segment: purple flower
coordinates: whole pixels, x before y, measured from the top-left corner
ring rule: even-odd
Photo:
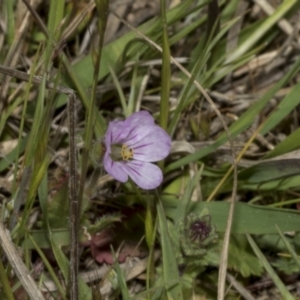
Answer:
[[[147,190],[156,188],[160,185],[163,179],[162,172],[159,167],[151,163],[164,159],[169,154],[171,146],[171,140],[169,135],[160,127],[156,125],[152,116],[146,111],[141,111],[133,114],[124,121],[113,121],[109,123],[108,129],[105,135],[105,152],[103,162],[106,172],[119,181],[124,182],[128,181],[128,176],[140,187]]]

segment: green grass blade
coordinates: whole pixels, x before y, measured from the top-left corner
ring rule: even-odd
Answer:
[[[195,79],[203,69],[205,65],[209,58],[210,53],[213,47],[217,46],[216,45],[228,30],[236,23],[237,19],[230,22],[221,30],[213,40],[209,39],[204,48],[198,55],[196,58],[197,60],[193,64],[194,66],[191,74],[192,76],[187,81],[180,96],[178,105],[175,111],[167,131],[172,135],[173,135],[179,120],[180,115],[182,111],[186,106],[191,104],[191,102],[186,103],[186,99],[190,97],[192,93],[198,93],[199,91],[193,86],[193,82]],[[196,97],[191,97],[194,98]]]
[[[249,234],[247,234],[247,238],[253,250],[260,261],[263,265],[266,271],[267,271],[273,282],[276,286],[284,299],[287,300],[294,300],[294,298],[290,293],[286,287],[276,273],[269,263],[266,258],[260,250],[253,239]]]
[[[122,299],[127,300],[131,300],[126,282],[126,281],[123,274],[119,264],[117,258],[113,249],[111,247],[111,251],[112,251],[115,263],[115,269],[117,274],[118,282],[122,295]]]
[[[300,84],[298,83],[288,94],[280,103],[276,108],[276,110],[269,116],[261,130],[260,133],[264,135],[267,133],[283,120],[300,102]]]
[[[300,159],[277,159],[279,160],[266,161],[247,168],[239,173],[239,180],[244,181],[248,183],[254,183],[261,184],[270,181],[279,179],[283,179],[291,176],[300,174]]]
[[[279,6],[273,14],[269,16],[257,30],[252,33],[250,37],[246,40],[227,58],[226,63],[228,63],[232,62],[237,59],[243,55],[248,51],[267,33],[280,19],[284,17],[284,16],[297,2],[297,0],[286,0]]]
[[[56,242],[52,239],[52,235],[50,234],[49,236],[51,245],[52,247],[53,253],[61,271],[66,282],[68,282],[69,276],[69,262],[67,258],[62,250],[59,245],[55,243]],[[82,300],[86,300],[91,299],[91,291],[89,287],[84,283],[82,279],[79,278],[78,284],[79,286],[79,299]]]
[[[289,176],[291,177],[277,179],[270,181],[256,183],[252,184],[254,183],[241,182],[240,188],[241,190],[262,191],[260,192],[267,191],[272,192],[281,191],[285,191],[289,189],[299,187],[299,182],[300,178],[299,174],[294,176]]]
[[[43,76],[42,84],[41,84],[38,97],[37,102],[35,109],[33,124],[32,125],[28,143],[27,146],[25,160],[25,166],[29,166],[32,162],[32,161],[35,157],[36,153],[36,150],[38,146],[40,141],[39,137],[41,130],[41,125],[43,122],[42,118],[43,119],[45,115],[45,111],[44,102],[46,95],[46,91],[45,87],[46,81],[46,76]]]
[[[134,66],[131,83],[129,99],[128,100],[128,110],[129,116],[135,112],[136,102],[138,94],[138,91],[141,87],[141,80],[138,76],[138,58],[137,56],[136,63]]]
[[[14,13],[13,9],[14,5],[14,2],[10,0],[6,0],[1,4],[3,5],[2,8],[6,13],[4,13],[4,16],[6,16],[6,23],[7,33],[6,31],[7,41],[8,45],[12,45],[14,40],[15,34],[15,30]]]
[[[230,127],[230,131],[233,138],[242,132],[250,126],[253,122],[255,118],[280,88],[281,88],[290,80],[295,76],[300,69],[300,59],[299,57],[293,66],[285,76],[273,87],[264,95],[250,108]],[[165,173],[200,159],[216,150],[220,146],[227,142],[227,138],[224,133],[213,145],[204,148],[173,163],[169,165],[165,168]]]
[[[35,250],[37,251],[40,257],[44,263],[46,268],[48,271],[57,288],[60,295],[64,300],[66,299],[65,290],[61,284],[55,272],[47,258],[44,254],[44,253],[34,240],[31,235],[29,235],[29,239],[33,245]]]
[[[70,63],[66,57],[63,57],[62,60],[64,67],[74,86],[76,91],[86,110],[89,110],[91,103],[90,96],[87,92],[86,88],[83,84],[81,80],[81,76],[78,75],[81,73],[77,72],[74,68]],[[106,122],[101,114],[97,109],[95,112],[95,129],[97,138],[103,136],[106,130]],[[62,98],[66,99],[68,97],[65,95],[60,95],[58,101]]]
[[[183,296],[180,278],[178,272],[178,268],[172,247],[170,237],[168,231],[167,223],[163,207],[160,201],[157,204],[157,209],[159,226],[160,234],[160,239],[162,251],[163,265],[163,275],[166,288],[169,299],[183,300]]]
[[[103,78],[109,74],[109,66],[116,66],[122,56],[123,50],[128,42],[134,39],[137,35],[133,32],[130,32],[113,42],[103,47],[103,52],[102,54],[103,60],[99,74],[99,80],[103,79]],[[78,79],[83,87],[89,87],[92,85],[93,73],[93,61],[91,55],[86,55],[83,59],[76,63],[73,67],[74,72],[78,75]],[[179,18],[183,18],[189,14],[188,8],[192,1],[193,0],[184,1],[174,8],[167,12],[167,20],[168,24],[172,24]],[[156,18],[150,20],[138,28],[141,32],[144,32],[147,36],[157,32],[158,28],[160,28],[160,20]],[[136,56],[136,54],[138,51],[140,56],[144,53],[140,51],[140,44],[138,47],[130,51],[130,57],[126,59],[129,60]],[[161,37],[161,30],[159,35]]]
[[[54,0],[50,2],[50,6],[48,20],[48,24],[47,24],[49,36],[47,39],[46,49],[45,54],[45,61],[43,65],[44,69],[47,75],[51,70],[52,66],[53,63],[52,58],[56,44],[60,37],[62,31],[60,26],[63,18],[64,16],[64,9],[65,5],[64,1]]]
[[[162,89],[161,89],[160,112],[160,125],[163,129],[167,130],[169,110],[170,85],[171,76],[170,59],[170,48],[168,34],[166,15],[166,4],[164,0],[160,0],[161,17],[162,35],[162,62],[161,81],[161,85]]]
[[[130,115],[128,107],[126,102],[126,98],[124,94],[120,83],[113,69],[114,68],[109,67],[110,73],[114,84],[119,95],[120,100],[125,118],[128,118]]]
[[[0,280],[3,291],[2,293],[5,295],[7,300],[13,300],[15,299],[12,292],[12,289],[9,282],[7,275],[5,271],[4,265],[3,264],[1,259],[0,264]]]
[[[193,178],[189,180],[184,190],[184,193],[178,204],[176,211],[174,214],[174,220],[177,222],[184,219],[187,213],[188,209],[192,196],[194,190],[196,186],[199,182],[199,180],[203,170],[201,168],[193,177]]]
[[[293,248],[284,235],[281,229],[277,226],[276,227],[277,229],[279,234],[285,245],[288,251],[294,260],[300,270],[300,260],[297,254]]]
[[[300,128],[298,128],[288,136],[287,137],[287,138],[280,143],[271,151],[264,156],[264,159],[272,158],[295,150],[299,149],[300,132]]]

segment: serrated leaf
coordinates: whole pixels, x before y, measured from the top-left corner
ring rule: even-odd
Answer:
[[[287,275],[291,275],[300,272],[300,268],[296,265],[294,260],[290,258],[281,257],[271,264],[280,271],[286,274]]]
[[[259,276],[263,273],[263,268],[258,259],[253,253],[253,251],[249,248],[246,237],[243,235],[235,235],[231,237],[229,248],[228,265],[233,268],[238,272],[242,274],[243,277],[248,277],[252,275]]]

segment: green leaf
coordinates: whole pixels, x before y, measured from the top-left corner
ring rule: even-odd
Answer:
[[[51,193],[48,198],[47,204],[47,208],[48,222],[51,229],[55,229],[64,228],[68,227],[69,223],[68,218],[69,220],[69,203],[68,198],[69,200],[68,193],[68,177],[64,179],[63,180],[61,184],[63,185],[56,190],[50,191]]]
[[[272,180],[281,179],[295,175],[300,175],[300,159],[282,159],[280,160],[274,160],[260,163],[250,167],[246,169],[239,173],[239,180],[243,180],[249,183],[262,183],[267,182]]]
[[[282,178],[274,180],[261,183],[247,183],[247,182],[240,184],[242,185],[238,188],[241,190],[246,190],[267,191],[285,191],[288,189],[292,188],[299,187],[299,185],[300,175],[294,175],[296,176],[285,177],[287,178]]]
[[[276,261],[272,263],[273,266],[281,272],[285,273],[287,275],[299,274],[300,270],[300,268],[295,263],[294,259],[283,257],[281,257],[276,260]]]
[[[233,235],[230,241],[229,250],[228,263],[229,267],[234,268],[237,272],[241,273],[243,277],[248,277],[252,275],[258,276],[262,275],[263,268],[258,259],[253,253],[253,252],[249,247],[246,237],[243,235]]]
[[[300,231],[300,213],[294,210],[278,209],[246,204],[238,202],[240,203],[236,203],[235,211],[233,219],[232,233],[266,234],[268,233],[277,234],[276,224],[282,232],[293,231]],[[204,202],[198,202],[196,203],[191,203],[189,207],[188,211],[196,213],[200,213],[205,208],[209,209],[211,215],[212,221],[211,223],[215,225],[218,232],[225,232],[230,203],[226,202],[212,202],[208,203]],[[169,198],[164,204],[167,216],[173,219],[176,215],[177,199],[172,200],[171,202]]]
[[[109,66],[113,66],[117,65],[118,61],[122,55],[125,45],[129,42],[136,37],[136,33],[131,31],[125,35],[111,43],[107,45],[103,48],[101,67],[99,75],[99,80],[103,79],[103,78],[109,74]],[[84,87],[89,87],[92,85],[93,73],[94,71],[92,57],[91,55],[88,55],[74,65],[74,72],[77,74],[80,81]],[[188,14],[188,7],[192,1],[191,0],[183,2],[179,5],[167,12],[167,20],[169,24],[175,21],[179,16],[184,17],[184,15]],[[150,35],[156,32],[160,25],[160,21],[155,18],[147,22],[139,27],[138,30],[142,32],[146,35]],[[136,54],[136,48],[129,52],[132,59]],[[139,51],[141,50],[138,44]],[[159,31],[161,36],[162,32]],[[142,55],[141,51],[139,54]]]
[[[30,233],[35,242],[38,246],[38,247],[43,249],[47,249],[51,248],[51,245],[49,239],[49,234],[47,230],[31,230]],[[51,233],[52,239],[55,244],[61,247],[64,246],[68,246],[70,243],[70,232],[68,228],[66,228],[62,229],[52,230]],[[27,247],[30,249],[34,249],[34,245],[29,241],[27,243]]]

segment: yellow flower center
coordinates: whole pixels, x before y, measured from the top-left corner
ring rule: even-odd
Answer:
[[[110,155],[113,161],[120,161],[124,160],[127,161],[133,159],[133,155],[134,153],[132,148],[130,148],[125,144],[122,145],[118,144],[113,144],[115,145],[111,145],[111,153]]]
[[[133,150],[132,148],[128,148],[128,146],[126,145],[122,145],[121,154],[121,155],[123,159],[124,160],[128,160],[133,158]]]

